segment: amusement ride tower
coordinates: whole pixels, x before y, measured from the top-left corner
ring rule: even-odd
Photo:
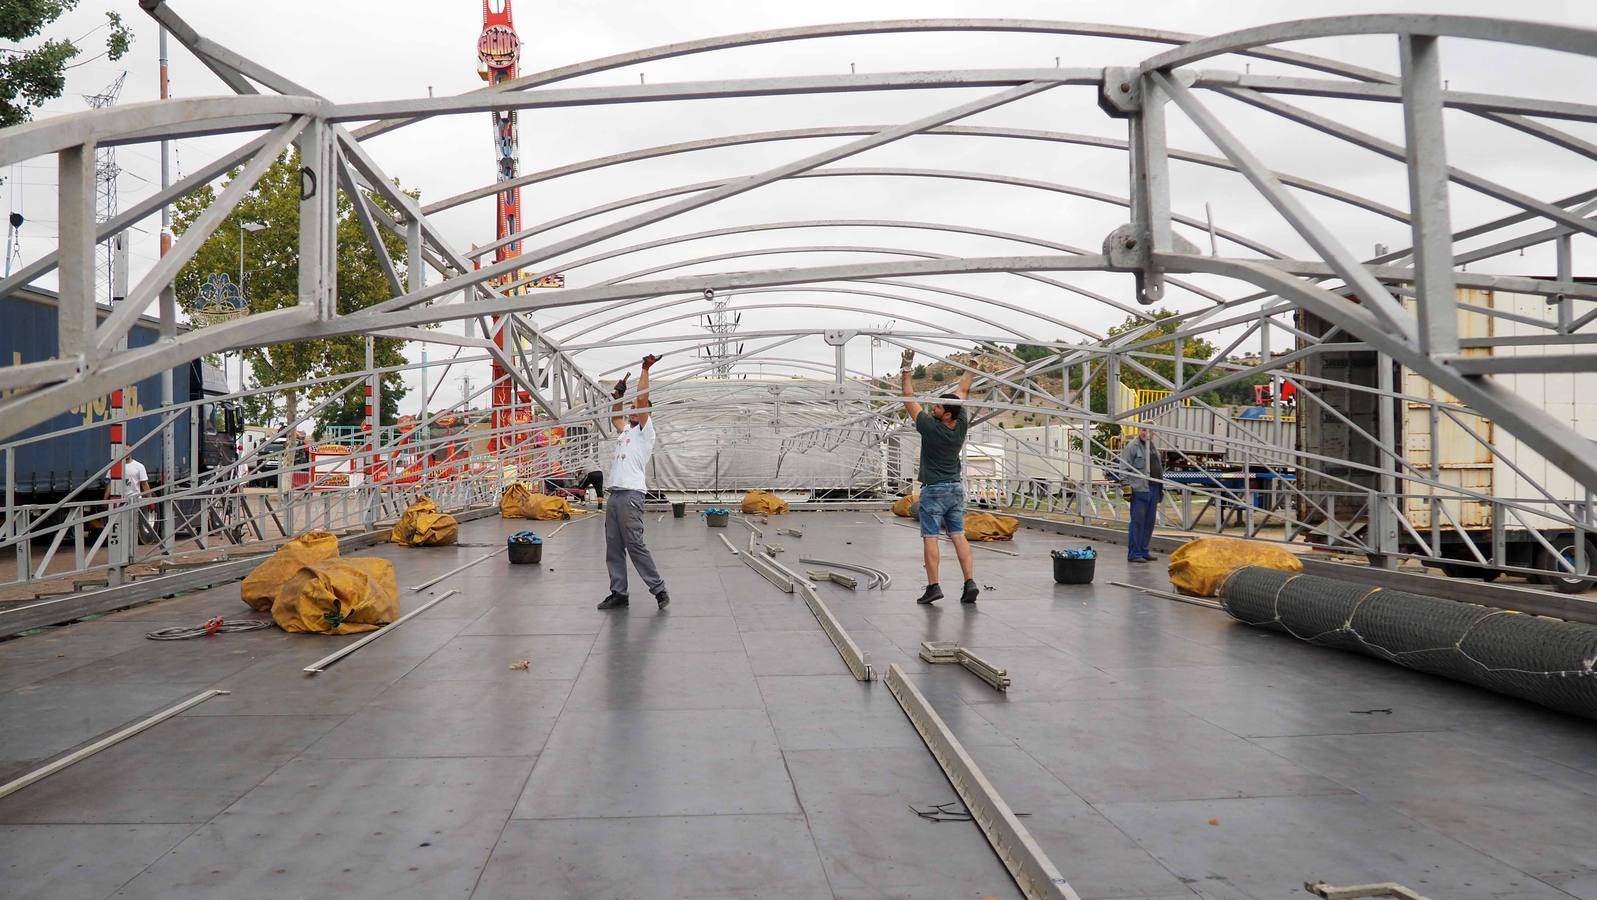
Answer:
[[[517,78],[521,43],[514,29],[512,0],[483,0],[483,27],[478,43],[479,75],[491,85]],[[517,178],[519,165],[517,115],[514,110],[491,112],[498,182],[506,182]],[[489,442],[490,451],[499,451],[511,424],[512,389],[503,365],[496,358],[492,364],[492,435]],[[496,204],[496,238],[502,242],[521,228],[520,187],[512,186],[498,192]],[[520,241],[503,243],[495,252],[495,263],[521,255]],[[503,348],[505,340],[500,318],[495,316],[494,342]],[[501,284],[509,284],[516,280],[517,272],[504,275]]]

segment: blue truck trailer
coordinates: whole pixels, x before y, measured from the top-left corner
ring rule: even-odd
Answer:
[[[110,420],[110,398],[106,395],[7,439],[6,444],[75,427],[78,431],[14,447],[13,491],[18,504],[55,503],[100,471],[110,461],[110,436],[108,427],[85,427]],[[27,287],[0,299],[0,367],[52,359],[58,353],[57,295],[51,291]],[[199,474],[234,465],[237,460],[237,441],[243,430],[242,413],[235,400],[218,400],[200,405],[198,437]],[[174,421],[175,471],[165,471],[161,436],[146,440],[133,454],[147,468],[153,485],[180,481],[190,477],[195,424],[187,410]],[[162,416],[139,414],[159,410],[162,400],[161,375],[154,375],[124,390],[124,410],[128,420],[125,441],[132,446],[158,428]],[[215,367],[197,359],[173,369],[173,402],[200,401],[229,394],[225,376]],[[128,334],[129,347],[145,347],[159,340],[159,320],[142,316]],[[106,478],[102,475],[75,498],[88,501],[102,497]],[[99,307],[99,320],[110,314],[108,307]]]

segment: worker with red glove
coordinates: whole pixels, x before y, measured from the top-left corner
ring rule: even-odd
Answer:
[[[643,357],[633,412],[626,417],[621,416],[628,374],[617,384],[611,422],[617,433],[608,482],[608,500],[606,507],[606,561],[610,583],[610,593],[597,607],[602,610],[629,606],[626,560],[628,556],[662,611],[668,607],[670,598],[644,540],[644,501],[646,493],[645,471],[656,442],[656,434],[651,414],[649,394],[650,369],[659,359],[653,354]]]

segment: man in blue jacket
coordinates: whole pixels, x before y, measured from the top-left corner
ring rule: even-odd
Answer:
[[[1158,507],[1162,497],[1163,464],[1151,433],[1145,429],[1139,429],[1137,434],[1125,444],[1119,458],[1120,478],[1132,491],[1128,530],[1128,561],[1134,563],[1146,563],[1155,559],[1149,547]]]

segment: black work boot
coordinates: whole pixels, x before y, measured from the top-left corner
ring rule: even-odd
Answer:
[[[627,607],[629,604],[629,599],[627,595],[614,592],[611,592],[596,608],[602,610]]]
[[[917,603],[924,605],[933,603],[938,600],[943,599],[944,595],[939,584],[928,584],[923,594],[917,599]]]
[[[964,583],[963,587],[963,591],[960,599],[961,603],[975,603],[980,592],[974,580],[967,579]]]
[[[670,604],[670,598],[667,591],[663,589],[654,595],[659,609],[664,611]]]

